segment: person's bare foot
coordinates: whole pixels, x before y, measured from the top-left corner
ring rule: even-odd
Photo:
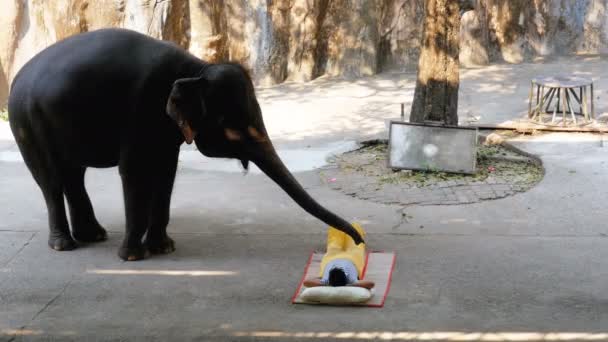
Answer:
[[[324,286],[324,284],[322,284],[320,278],[309,278],[311,279],[306,279],[303,283],[304,286],[307,287],[313,287]]]
[[[373,288],[375,285],[376,284],[372,281],[366,280],[359,280],[355,283],[350,285],[351,286],[360,287],[368,289],[368,290]]]

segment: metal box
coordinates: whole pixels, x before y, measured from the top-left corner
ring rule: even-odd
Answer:
[[[477,128],[411,123],[391,120],[389,130],[389,167],[396,169],[439,171],[458,173],[474,174],[476,170],[477,142],[478,132]]]

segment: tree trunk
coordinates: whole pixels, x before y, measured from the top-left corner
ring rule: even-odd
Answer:
[[[424,0],[425,8],[424,30],[421,51],[418,68],[418,74],[409,122],[440,121],[448,125],[458,125],[458,119],[457,111],[458,105],[459,73],[459,41],[460,19],[459,2],[455,0]]]

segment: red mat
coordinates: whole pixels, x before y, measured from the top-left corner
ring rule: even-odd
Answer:
[[[365,303],[351,304],[355,306],[383,307],[386,298],[390,289],[390,285],[396,257],[395,252],[369,252],[366,259],[366,264],[363,271],[363,279],[373,281],[375,284],[373,297]],[[321,260],[324,254],[323,252],[312,252],[308,261],[302,278],[292,299],[292,304],[309,304],[320,305],[316,303],[301,301],[300,296],[304,288],[303,283],[305,279],[318,277]]]

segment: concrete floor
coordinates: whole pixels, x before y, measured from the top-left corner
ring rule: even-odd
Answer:
[[[334,113],[325,101],[334,94],[337,102],[346,87],[358,87],[356,83],[320,81],[324,98],[304,105],[316,110],[308,119],[298,103],[294,112],[281,112],[293,95],[288,85],[260,90],[260,98],[270,132],[285,157],[296,161],[297,177],[316,199],[346,218],[361,222],[369,231],[369,248],[397,251],[398,256],[391,290],[383,309],[298,306],[289,304],[311,250],[323,247],[325,226],[299,208],[271,180],[255,171],[243,177],[234,166],[192,158],[185,152],[175,186],[170,233],[177,243],[177,252],[132,263],[121,262],[116,253],[123,234],[124,215],[117,169],[89,169],[86,182],[99,220],[110,233],[108,242],[83,247],[71,252],[52,252],[47,246],[46,211],[39,191],[18,155],[5,123],[0,124],[0,341],[220,341],[481,340],[608,340],[608,232],[606,206],[608,202],[608,151],[601,136],[553,134],[515,140],[514,144],[544,159],[546,178],[529,192],[500,200],[460,206],[398,207],[356,200],[325,188],[314,169],[317,162],[306,162],[327,153],[328,142],[340,143],[383,132],[383,119],[396,115],[388,109],[378,112],[366,111],[370,104],[362,102],[353,117],[370,123],[367,131],[356,131],[356,124],[340,111]],[[595,77],[602,79],[605,61],[575,62],[569,63],[583,70],[596,70]],[[525,106],[525,95],[517,94],[517,104],[513,98],[506,99],[502,111],[512,115]],[[513,69],[517,79],[527,77],[528,65]],[[480,86],[464,76],[463,89]],[[392,74],[374,79],[389,83],[398,77]],[[409,81],[399,81],[394,90],[410,87]],[[551,70],[560,66],[552,63],[534,66]],[[378,90],[378,104],[391,96]],[[600,97],[597,108],[608,108],[608,103]],[[486,119],[500,122],[505,118],[498,114]],[[289,113],[295,117],[293,123],[283,119]],[[469,106],[483,109],[483,100]]]

